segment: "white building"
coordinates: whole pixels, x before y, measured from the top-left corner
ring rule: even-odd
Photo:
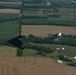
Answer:
[[[57,60],[57,62],[61,64],[62,63],[64,63],[60,60]]]
[[[58,34],[57,36],[62,36],[61,32],[59,33]]]

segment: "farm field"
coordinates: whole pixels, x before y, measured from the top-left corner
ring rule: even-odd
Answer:
[[[48,36],[48,34],[55,34],[60,32],[67,35],[76,35],[76,27],[72,27],[62,26],[55,26],[51,25],[53,26],[47,25],[22,25],[22,30],[21,28],[22,32],[21,34],[23,35],[27,35],[26,36],[30,34],[32,34],[38,36]]]
[[[4,57],[2,58],[9,57],[15,57],[16,55],[16,48],[11,47],[7,46],[0,46],[0,58]]]
[[[16,2],[1,2],[0,0],[0,4],[21,4],[21,2],[17,1],[18,2],[14,1]]]
[[[16,37],[18,34],[19,28],[18,30],[19,26],[19,21],[18,20],[19,14],[15,13],[0,13],[0,39],[8,39]],[[7,17],[8,17],[8,18],[7,19]]]
[[[40,37],[45,37],[50,35],[48,34],[55,34],[60,32],[66,35],[76,35],[76,8],[75,10],[76,5],[71,3],[70,1],[66,0],[48,0],[53,2],[53,4],[47,5],[48,4],[43,4],[44,2],[40,5],[33,2],[31,7],[31,2],[34,1],[34,0],[28,0],[24,0],[26,4],[24,5],[22,4],[21,6],[21,2],[18,2],[18,0],[4,0],[5,1],[10,1],[10,2],[0,2],[0,35],[0,43],[2,43],[2,41],[1,39],[11,39],[18,36],[19,34],[19,24],[20,26],[19,18],[19,14],[20,12],[22,18],[21,35],[24,36],[22,35],[28,36],[30,34]],[[57,54],[54,53],[50,54],[47,54],[45,57],[39,56],[36,55],[36,50],[30,49],[24,49],[22,56],[18,57],[17,55],[16,57],[17,51],[18,48],[17,48],[6,46],[0,46],[0,75],[76,75],[76,68],[74,67],[69,66],[64,64],[58,64],[57,60],[50,58],[47,57],[51,57]],[[76,47],[69,46],[65,45],[51,44],[36,44],[34,45],[39,45],[49,47],[53,49],[56,49],[58,47],[63,47],[66,49],[63,51],[61,51],[61,53],[66,55],[70,57],[76,56]],[[58,40],[66,41],[66,40],[64,40],[69,38],[61,37],[63,38],[58,38]],[[70,38],[69,40],[71,40],[70,43],[73,42],[76,46],[75,40],[76,42],[76,38],[72,41]],[[54,17],[50,17],[51,14],[55,16]],[[22,42],[25,40],[20,38],[19,40],[22,40]],[[60,17],[56,17],[56,15],[60,15]],[[53,1],[55,1],[56,4],[55,5]],[[21,10],[23,10],[22,14],[21,11]],[[38,1],[39,0],[35,0],[36,1]],[[58,12],[55,11],[58,10]],[[68,43],[69,41],[67,40],[67,41]],[[23,42],[26,43],[26,42],[27,41]],[[14,1],[16,1],[15,3]],[[36,9],[35,7],[36,5]],[[73,7],[74,5],[74,9]],[[23,45],[25,45],[24,43]]]
[[[19,28],[18,30],[19,27],[17,19],[16,21],[11,21],[0,23],[0,39],[10,39],[15,37],[19,35],[18,34]]]
[[[37,57],[15,57],[16,53],[15,55],[16,51],[16,49],[11,47],[5,46],[0,46],[0,51],[1,49],[0,54],[1,54],[0,57],[0,75],[26,75],[24,74],[31,75],[29,74],[34,75],[47,75],[45,74],[50,75],[48,74],[57,75],[71,75],[74,74],[72,75],[76,74],[76,68],[72,67],[62,64],[58,64],[57,61],[51,58]],[[11,51],[11,55],[10,53]]]
[[[0,13],[14,13],[19,14],[20,12],[20,10],[14,9],[0,9]]]

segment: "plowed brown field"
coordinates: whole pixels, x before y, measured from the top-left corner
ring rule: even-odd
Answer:
[[[70,67],[62,64],[58,64],[57,62],[50,58],[42,58],[38,57],[40,58],[36,57],[0,57],[0,75],[76,75],[76,68]]]
[[[0,4],[21,4],[21,2],[0,2]]]
[[[16,57],[16,49],[14,48],[9,47],[5,46],[1,46],[3,47],[0,47],[0,75],[76,75],[76,68],[75,67],[71,67],[63,64],[58,64],[56,60],[55,62],[55,60],[50,58],[36,57]]]
[[[60,32],[67,35],[76,35],[76,27],[72,27],[62,26],[58,26],[44,25],[22,25],[22,35],[27,35],[32,34],[38,36],[47,36],[49,34],[55,34]]]
[[[18,13],[19,15],[20,11],[21,10],[14,9],[0,9],[0,13]]]

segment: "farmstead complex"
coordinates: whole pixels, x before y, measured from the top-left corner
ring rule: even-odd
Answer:
[[[0,75],[76,75],[76,5],[75,0],[0,0],[0,65]]]

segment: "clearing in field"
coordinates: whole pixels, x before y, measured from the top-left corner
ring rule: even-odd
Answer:
[[[48,34],[55,34],[60,32],[67,35],[76,35],[76,27],[72,27],[62,26],[57,26],[43,25],[22,25],[22,33],[20,34],[25,35],[26,35],[26,36],[30,34],[32,34],[38,36],[48,36]]]

